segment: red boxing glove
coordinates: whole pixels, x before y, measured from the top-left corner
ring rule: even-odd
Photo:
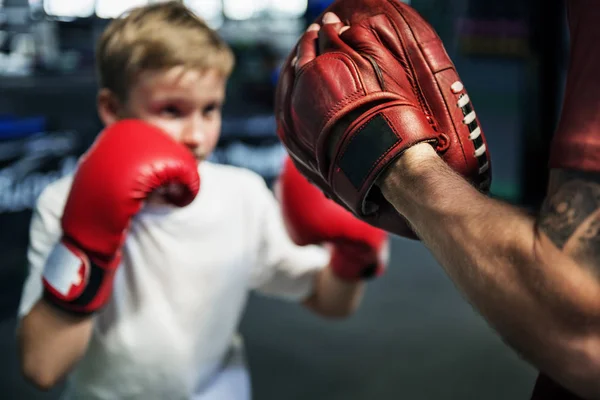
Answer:
[[[181,207],[189,204],[198,193],[200,181],[196,160],[190,151],[157,128],[138,120],[124,120],[110,126],[101,133],[96,141],[82,158],[75,175],[62,217],[63,236],[48,258],[43,272],[44,297],[51,303],[66,311],[82,315],[91,314],[104,306],[110,297],[114,275],[121,259],[121,251],[131,219],[141,208],[149,194],[166,185],[176,185],[182,189],[165,197],[168,202]]]
[[[386,232],[372,226],[358,219],[346,209],[325,197],[323,193],[315,186],[310,183],[295,167],[291,160],[287,157],[276,189],[281,205],[284,222],[292,240],[300,246],[327,243],[333,245],[333,250],[330,265],[335,275],[341,279],[349,281],[356,281],[380,275],[384,270],[387,263],[387,251],[388,237]]]

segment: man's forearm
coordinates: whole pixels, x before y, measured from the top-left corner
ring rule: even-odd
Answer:
[[[408,219],[417,233],[465,296],[509,344],[538,367],[558,375],[571,373],[565,359],[583,365],[586,360],[577,360],[578,348],[591,332],[598,332],[600,307],[598,285],[588,270],[578,267],[572,259],[557,248],[537,229],[535,219],[516,208],[487,197],[477,191],[436,156],[429,145],[421,145],[403,160],[404,156],[390,169],[381,184],[382,191],[390,203]]]

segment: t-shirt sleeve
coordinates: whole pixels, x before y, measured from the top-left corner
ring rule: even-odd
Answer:
[[[549,168],[573,169],[592,172],[600,172],[600,73],[600,54],[597,50],[597,44],[600,39],[600,2],[593,0],[568,0],[567,5],[567,10],[570,38],[569,68],[567,77],[561,117],[551,145]]]
[[[59,186],[54,183],[46,187],[39,197],[33,210],[29,232],[29,243],[27,251],[28,273],[24,285],[18,312],[19,317],[23,317],[30,311],[33,306],[41,297],[43,292],[42,275],[44,265],[50,253],[55,245],[60,239],[62,232],[60,223],[61,215],[65,199],[60,196]]]
[[[298,246],[289,238],[282,219],[279,204],[270,190],[266,185],[262,185],[255,193],[258,197],[260,233],[258,257],[252,273],[251,286],[259,293],[292,301],[300,301],[308,297],[312,292],[316,276],[321,269],[328,265],[330,256],[329,251],[320,246]]]

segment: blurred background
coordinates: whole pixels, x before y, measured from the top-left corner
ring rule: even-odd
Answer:
[[[463,299],[422,244],[395,237],[392,248],[392,264],[387,274],[369,285],[364,304],[355,316],[342,322],[321,321],[296,305],[253,296],[241,327],[246,341],[256,400],[295,399],[411,399],[528,399],[537,373],[510,351]],[[93,69],[95,40],[109,21],[129,8],[151,0],[0,0],[0,260],[0,398],[5,399],[55,399],[61,387],[42,395],[22,381],[16,359],[15,315],[26,270],[26,250],[31,209],[43,187],[70,171],[101,129],[95,107],[96,83]],[[469,91],[491,148],[494,172],[492,195],[535,212],[543,196],[546,184],[548,148],[560,109],[568,43],[563,2],[556,0],[541,1],[415,0],[408,2],[436,28]],[[306,26],[331,2],[327,0],[188,0],[188,4],[230,43],[237,56],[237,67],[229,85],[221,140],[212,160],[253,169],[270,183],[278,173],[284,152],[274,133],[273,94],[281,62]]]

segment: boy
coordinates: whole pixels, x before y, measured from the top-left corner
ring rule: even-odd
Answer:
[[[247,170],[205,162],[218,141],[226,82],[234,64],[232,53],[220,38],[179,2],[167,2],[134,9],[125,17],[113,21],[100,38],[97,53],[99,78],[98,113],[106,128],[81,160],[76,173],[49,185],[39,198],[32,218],[28,256],[30,272],[23,291],[19,314],[22,319],[18,330],[23,374],[38,387],[46,390],[68,375],[65,399],[250,399],[250,384],[236,330],[249,290],[300,302],[316,313],[334,318],[349,315],[360,302],[364,276],[385,266],[387,236],[361,222],[331,202],[305,180],[287,162],[278,185],[282,208],[259,176]]]

